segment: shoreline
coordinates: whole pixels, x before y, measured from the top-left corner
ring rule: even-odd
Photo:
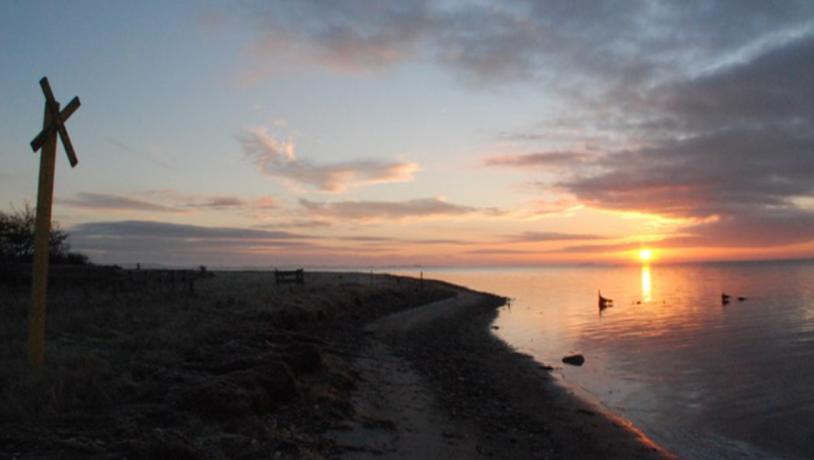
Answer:
[[[546,368],[527,355],[517,352],[491,332],[491,325],[504,303],[504,298],[455,286],[459,298],[445,300],[393,314],[374,323],[376,337],[390,345],[426,377],[435,390],[441,406],[458,421],[469,425],[473,437],[486,440],[484,450],[486,457],[509,458],[677,458],[641,432],[629,421],[578,396],[555,379]],[[487,402],[498,401],[498,406],[490,408]]]

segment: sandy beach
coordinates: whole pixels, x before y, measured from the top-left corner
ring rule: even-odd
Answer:
[[[624,421],[594,408],[556,384],[546,369],[527,356],[515,353],[491,334],[489,327],[504,299],[439,282],[361,273],[306,273],[305,284],[276,285],[271,272],[218,272],[195,281],[194,286],[143,274],[119,276],[122,281],[111,287],[90,281],[61,284],[56,274],[48,310],[47,364],[33,371],[25,363],[25,323],[28,294],[24,286],[0,285],[1,315],[14,320],[2,323],[3,347],[0,351],[0,458],[155,458],[192,459],[249,458],[665,458],[671,457]]]

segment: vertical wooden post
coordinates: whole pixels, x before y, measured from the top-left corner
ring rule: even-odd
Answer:
[[[53,192],[57,135],[57,130],[52,130],[45,141],[41,150],[35,230],[35,243],[32,285],[32,305],[29,315],[29,325],[28,350],[30,363],[35,366],[41,366],[44,362],[45,317],[50,247],[51,213]],[[52,122],[51,113],[46,102],[44,121],[43,125],[46,130]]]

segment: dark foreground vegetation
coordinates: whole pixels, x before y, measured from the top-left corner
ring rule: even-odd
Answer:
[[[16,269],[19,265],[32,263],[34,254],[34,235],[36,214],[34,209],[27,204],[21,209],[8,212],[0,211],[0,270],[7,270]],[[61,229],[58,223],[54,223],[50,232],[49,243],[49,259],[52,264],[85,265],[89,263],[88,257],[79,253],[71,252],[70,246],[67,242],[69,234]]]
[[[0,458],[170,458],[174,460],[236,458],[329,458],[335,446],[322,434],[352,409],[348,398],[355,384],[354,373],[345,357],[353,355],[354,333],[361,325],[378,316],[452,295],[445,285],[400,278],[357,274],[306,273],[304,285],[275,285],[272,272],[219,272],[211,276],[196,276],[192,290],[187,279],[178,275],[87,267],[52,272],[47,315],[46,366],[32,370],[26,362],[25,338],[29,292],[25,282],[0,284]]]

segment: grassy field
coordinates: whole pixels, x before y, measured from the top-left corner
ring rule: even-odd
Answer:
[[[268,458],[270,454],[291,458],[321,458],[332,450],[319,434],[348,410],[346,398],[355,376],[343,357],[358,326],[370,318],[451,295],[443,285],[381,275],[326,273],[307,273],[305,285],[275,285],[273,272],[220,272],[196,280],[192,290],[188,282],[123,271],[114,279],[72,274],[71,281],[53,279],[48,301],[45,367],[33,370],[27,365],[25,345],[30,294],[25,286],[0,286],[0,413],[0,457],[38,458],[54,456],[73,458],[124,456],[132,458]]]

